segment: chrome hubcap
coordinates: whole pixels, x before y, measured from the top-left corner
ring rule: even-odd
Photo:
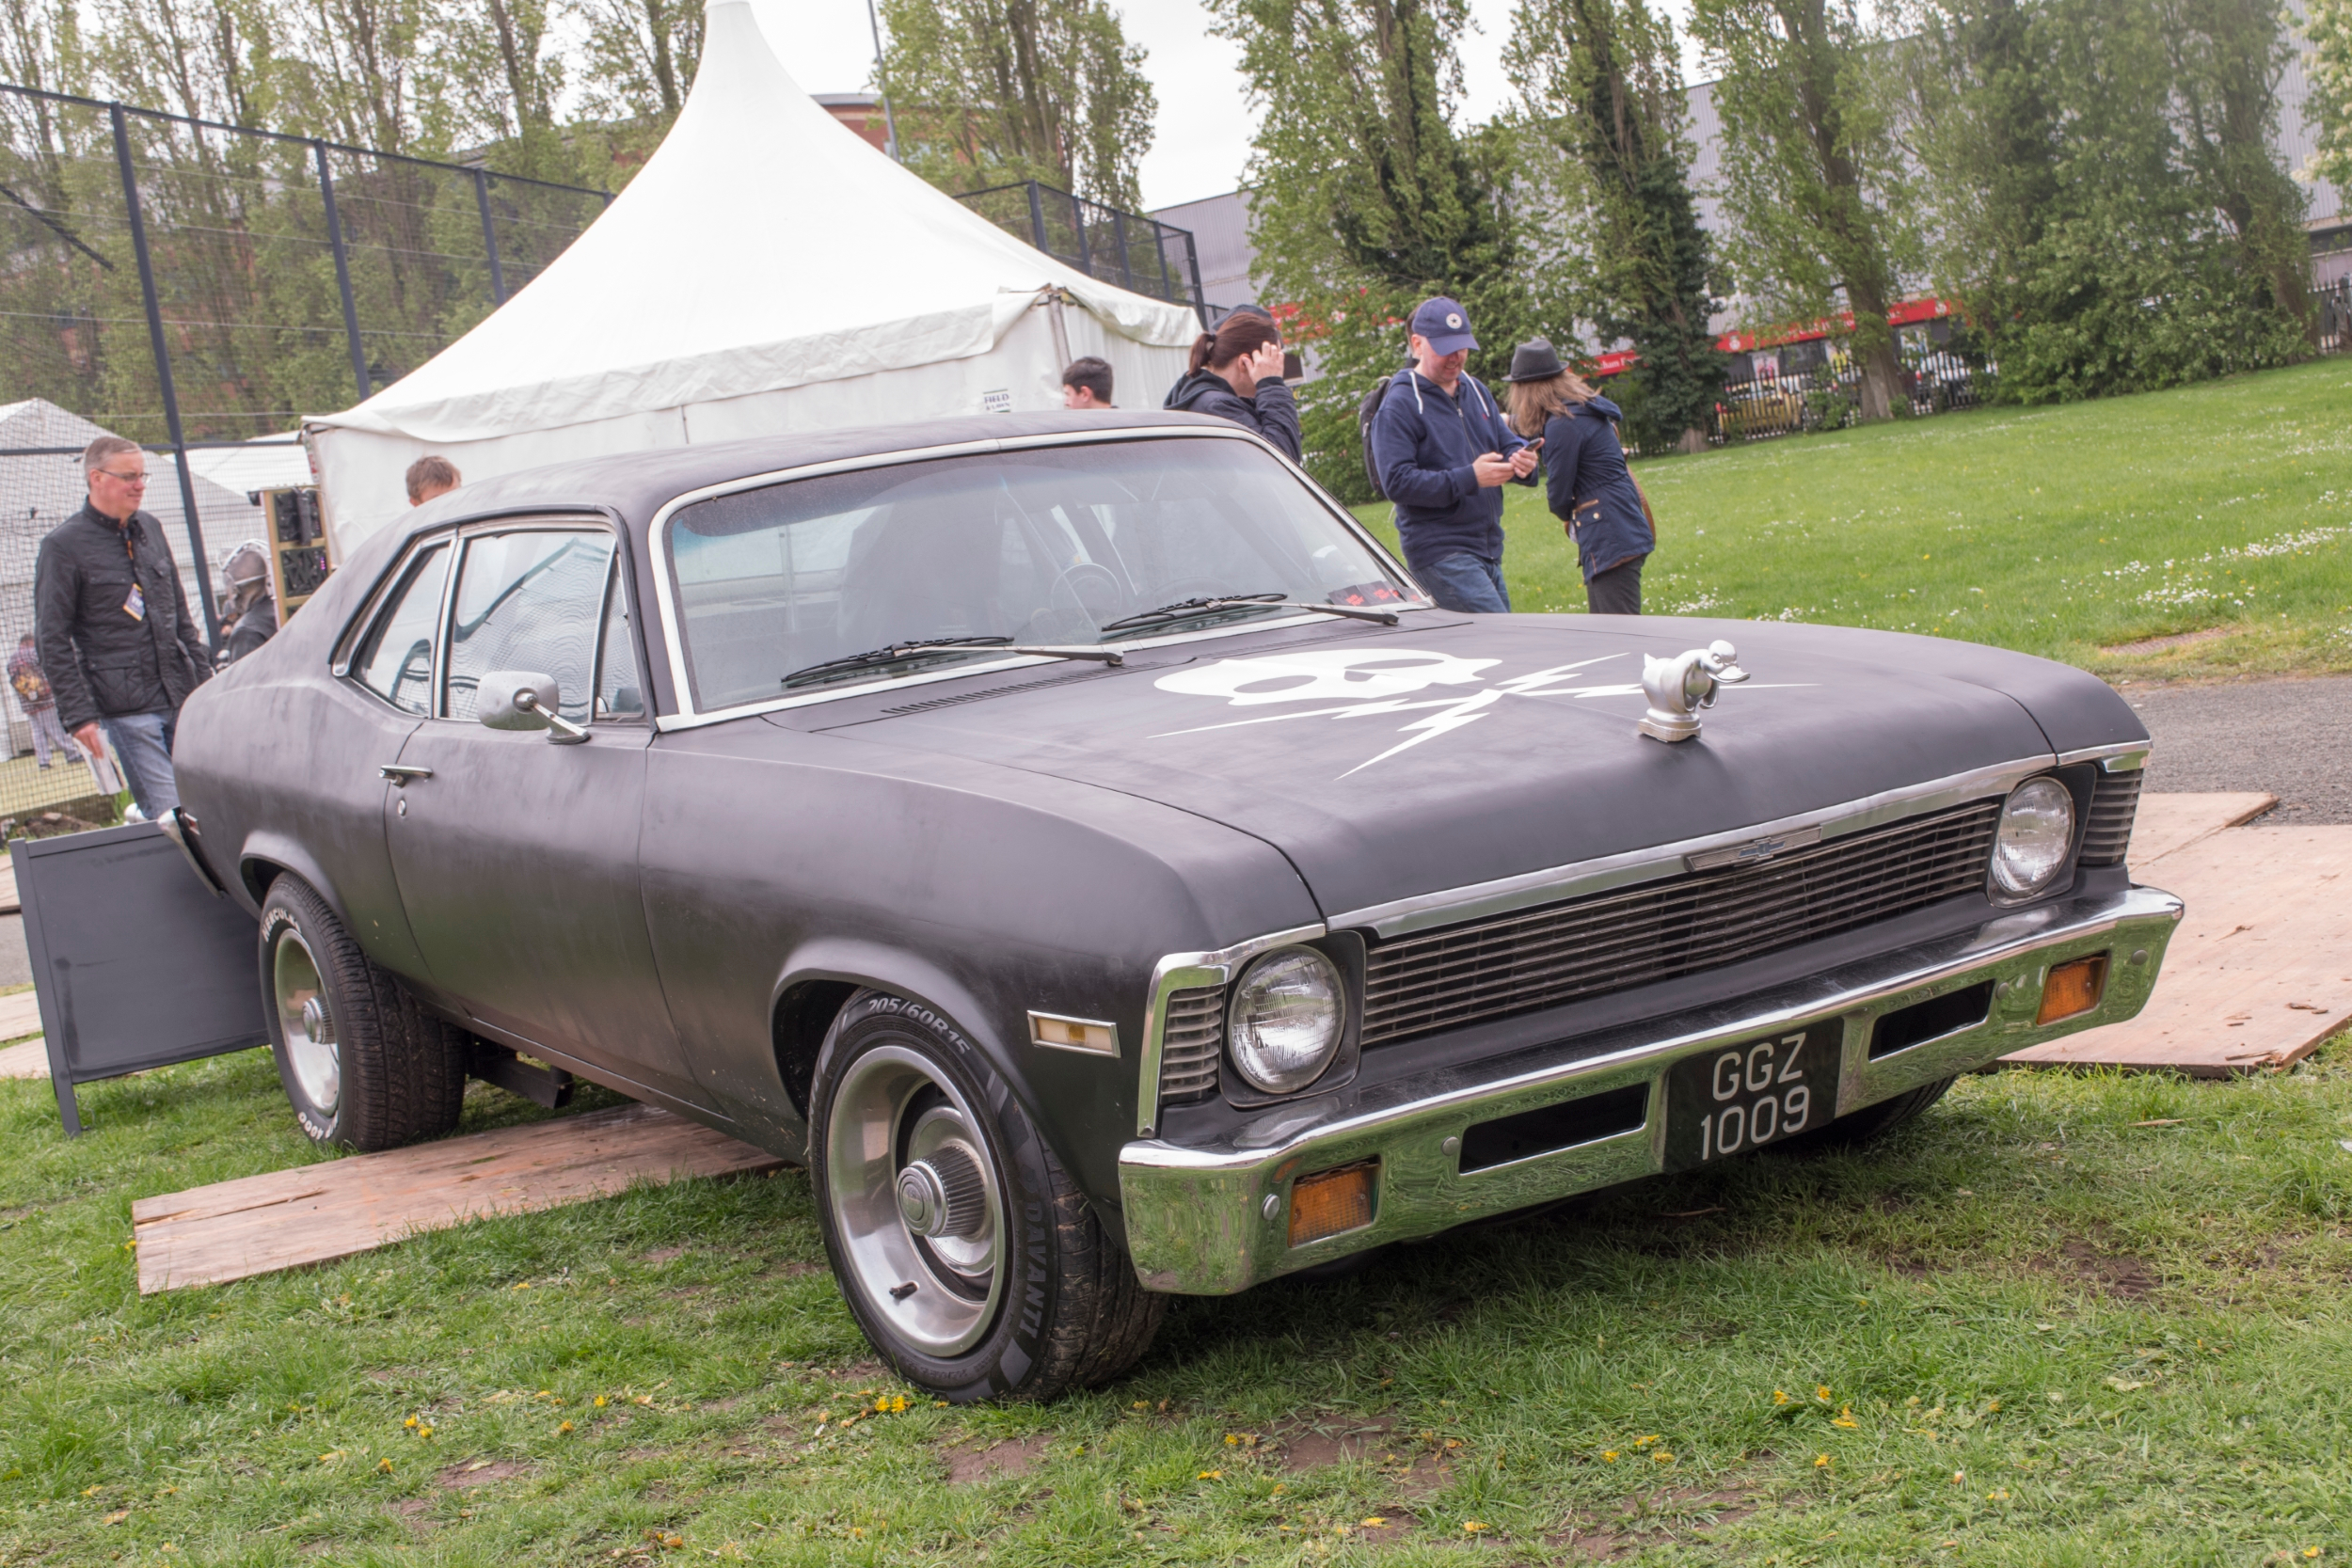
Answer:
[[[957,1090],[919,1053],[902,1047],[884,1044],[857,1059],[834,1098],[827,1129],[827,1176],[832,1216],[849,1261],[850,1283],[862,1292],[876,1316],[927,1354],[946,1357],[967,1349],[986,1335],[1003,1293],[1003,1200],[977,1118]]]
[[[300,933],[290,926],[280,933],[273,958],[274,992],[289,1064],[305,1098],[317,1112],[331,1117],[339,1108],[341,1085],[340,1057],[334,1023],[315,961]]]

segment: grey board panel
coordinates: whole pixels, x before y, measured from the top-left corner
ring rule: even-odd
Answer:
[[[216,895],[199,879],[178,847],[151,822],[40,840],[15,840],[10,848],[55,1088],[67,1132],[82,1130],[72,1089],[79,1084],[263,1044],[267,1038],[256,967],[257,923],[230,900]]]

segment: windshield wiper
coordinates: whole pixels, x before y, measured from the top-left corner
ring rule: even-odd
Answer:
[[[1092,660],[1114,666],[1123,665],[1123,655],[1116,650],[1084,646],[1018,645],[1003,635],[972,638],[950,638],[911,641],[822,661],[787,673],[781,680],[787,687],[831,673],[882,667],[928,655],[964,652],[985,652]]]
[[[1108,632],[1200,614],[1232,610],[1288,609],[1309,610],[1391,626],[1400,624],[1397,611],[1371,608],[1294,600],[1281,592],[1190,598],[1106,622],[1100,629]]]

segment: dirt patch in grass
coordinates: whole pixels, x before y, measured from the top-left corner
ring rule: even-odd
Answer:
[[[1586,1560],[1610,1560],[1652,1545],[1659,1537],[1702,1536],[1712,1529],[1742,1520],[1755,1513],[1760,1497],[1750,1486],[1736,1484],[1710,1490],[1671,1489],[1633,1495],[1611,1511],[1580,1511],[1570,1515],[1561,1529],[1545,1538],[1549,1544],[1568,1549]]]
[[[508,1461],[476,1461],[466,1465],[453,1465],[440,1471],[436,1478],[438,1484],[445,1489],[460,1490],[496,1483],[531,1474],[532,1466],[526,1463]]]
[[[2121,1301],[2141,1301],[2154,1294],[2163,1285],[2162,1275],[2153,1264],[2133,1256],[2106,1254],[2091,1242],[2078,1239],[2064,1243],[2059,1251],[2058,1267]]]
[[[2242,628],[2216,627],[2197,631],[2155,637],[2121,644],[2100,647],[2098,652],[2110,656],[2141,656],[2217,641],[2236,635]]]
[[[1277,1428],[1268,1444],[1275,1449],[1280,1469],[1290,1472],[1301,1472],[1348,1461],[1391,1459],[1407,1446],[1395,1437],[1393,1419],[1384,1417],[1362,1420],[1317,1421]]]
[[[685,1255],[689,1249],[682,1245],[674,1245],[657,1249],[644,1255],[641,1261],[651,1266],[663,1266]]]
[[[983,1446],[950,1449],[946,1454],[949,1469],[949,1483],[958,1485],[1027,1474],[1051,1447],[1052,1438],[1041,1435],[1020,1439],[1006,1439]]]

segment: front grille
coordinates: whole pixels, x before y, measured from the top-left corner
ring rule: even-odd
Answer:
[[[1163,1030],[1160,1078],[1160,1104],[1197,1102],[1216,1092],[1224,1019],[1225,990],[1220,985],[1172,991],[1168,998]]]
[[[2136,818],[2137,806],[2145,778],[2144,770],[2137,769],[2124,772],[2099,774],[2095,784],[2078,861],[2084,866],[2111,866],[2123,863]]]
[[[1688,876],[1650,886],[1381,943],[1369,954],[1361,1042],[1367,1048],[1469,1023],[1518,1014],[1718,967],[1906,913],[1981,888],[2003,801],[1994,799],[1787,853],[1760,865]]]

